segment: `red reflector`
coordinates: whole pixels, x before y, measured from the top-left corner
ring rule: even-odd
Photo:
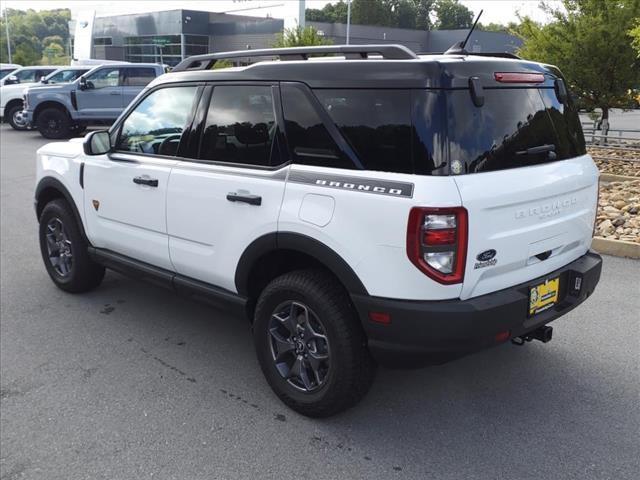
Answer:
[[[494,75],[496,81],[504,83],[539,83],[544,82],[544,75],[540,73],[529,73],[507,72],[495,72]]]
[[[428,230],[424,232],[424,238],[423,240],[425,245],[444,245],[451,244],[455,243],[456,239],[456,229],[440,229],[438,230]]]
[[[369,316],[370,320],[376,323],[384,324],[385,325],[389,325],[391,322],[391,318],[390,314],[382,312],[369,312]]]
[[[511,334],[509,330],[501,332],[495,335],[495,341],[499,343],[502,342],[506,341],[510,338]]]

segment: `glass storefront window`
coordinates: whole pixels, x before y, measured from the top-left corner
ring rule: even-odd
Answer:
[[[173,66],[177,65],[182,59],[181,54],[181,35],[155,35],[151,36],[124,37],[125,56],[125,60],[134,63],[163,63]],[[208,46],[209,40],[208,36],[200,35],[185,35],[185,55],[188,56],[208,53]]]

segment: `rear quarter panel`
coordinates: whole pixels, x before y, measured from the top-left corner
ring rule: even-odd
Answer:
[[[448,177],[432,177],[369,171],[364,172],[293,165],[290,170],[278,224],[278,231],[303,234],[318,240],[333,250],[345,260],[360,279],[370,295],[381,297],[412,300],[435,300],[457,298],[461,290],[461,285],[441,285],[420,272],[408,259],[406,247],[407,223],[410,209],[415,206],[435,206],[440,207],[459,206],[461,201],[454,181]],[[366,185],[371,180],[413,183],[413,194],[409,197],[359,191],[355,189],[314,184],[314,173],[320,177],[333,176],[337,180]],[[304,174],[312,180],[309,184],[290,181],[296,174]]]

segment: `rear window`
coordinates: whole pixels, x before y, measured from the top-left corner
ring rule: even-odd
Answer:
[[[450,172],[455,174],[485,172],[533,165],[570,158],[585,153],[584,140],[576,112],[569,107],[565,107],[559,102],[553,89],[517,88],[501,88],[497,89],[485,89],[485,101],[482,107],[475,107],[467,90],[447,91],[447,114]]]

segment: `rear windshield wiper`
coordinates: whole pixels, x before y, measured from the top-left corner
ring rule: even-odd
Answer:
[[[543,145],[535,146],[521,151],[517,151],[515,155],[535,155],[549,152],[549,157],[555,157],[555,152],[556,146],[553,144],[545,144]]]

